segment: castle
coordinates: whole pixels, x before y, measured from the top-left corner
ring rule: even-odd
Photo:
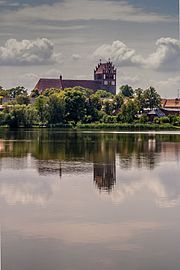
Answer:
[[[45,89],[55,88],[59,89],[72,88],[76,86],[80,86],[81,87],[90,89],[94,91],[101,90],[105,90],[111,92],[112,94],[116,94],[116,69],[111,61],[109,59],[107,63],[102,63],[100,59],[99,64],[95,67],[94,72],[94,80],[64,80],[61,75],[59,79],[51,79],[41,78],[36,85],[34,89],[37,89],[41,94]]]

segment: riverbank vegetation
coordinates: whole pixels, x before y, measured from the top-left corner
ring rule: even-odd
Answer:
[[[93,91],[79,87],[69,88],[64,90],[56,89],[48,89],[41,94],[36,89],[32,91],[30,95],[28,94],[27,90],[22,87],[18,87],[7,90],[0,88],[0,98],[2,104],[0,114],[0,126],[7,126],[15,128],[20,127],[32,127],[36,126],[45,127],[66,127],[89,128],[143,129],[171,129],[176,126],[180,126],[180,116],[169,116],[159,118],[155,117],[152,123],[147,116],[147,111],[161,106],[161,97],[153,87],[151,87],[145,90],[141,89],[133,90],[131,86],[125,85],[120,88],[119,94],[113,95],[110,93],[103,90],[100,90],[95,93]]]

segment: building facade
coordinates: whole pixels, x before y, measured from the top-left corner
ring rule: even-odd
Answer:
[[[116,94],[116,70],[113,64],[110,60],[106,63],[101,63],[101,59],[100,62],[96,68],[95,67],[94,74],[94,81],[98,82],[100,84],[101,88],[102,89],[110,92],[114,94]]]
[[[77,86],[90,89],[94,91],[94,92],[98,90],[105,90],[111,92],[112,94],[116,94],[116,69],[113,64],[110,60],[106,63],[102,63],[100,59],[99,64],[95,67],[94,72],[94,79],[92,80],[64,80],[61,75],[58,79],[53,79],[41,78],[36,85],[34,89],[36,89],[41,93],[47,89],[49,89],[54,88],[64,90],[62,89],[68,88],[72,88]]]

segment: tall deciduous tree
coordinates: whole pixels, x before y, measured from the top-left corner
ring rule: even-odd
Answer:
[[[123,97],[121,93],[120,93],[116,95],[115,95],[113,99],[114,108],[115,110],[119,110],[123,104],[124,102],[124,101]]]
[[[86,117],[85,121],[88,122],[93,122],[99,120],[99,113],[98,113],[101,109],[102,108],[102,104],[101,100],[96,94],[92,94],[90,97],[86,98]]]
[[[15,128],[17,127],[24,126],[25,112],[25,106],[20,105],[17,105],[13,106],[13,107],[9,109],[9,111],[7,110],[6,114],[6,118],[5,120],[6,124],[10,126],[11,127]]]
[[[63,123],[64,122],[65,112],[65,103],[63,99],[57,94],[53,94],[49,96],[48,103],[48,123],[51,124]]]
[[[25,107],[24,112],[24,126],[27,127],[32,127],[34,124],[38,124],[38,113],[34,106],[33,105],[29,105]]]
[[[147,108],[151,109],[156,108],[161,106],[161,98],[160,96],[155,89],[156,88],[151,87],[150,88],[144,91],[145,107],[146,108]]]
[[[15,98],[20,95],[28,95],[27,90],[22,86],[17,86],[17,87],[6,90],[8,94],[9,97],[14,99]]]
[[[75,123],[75,124],[79,121],[83,121],[84,118],[86,113],[85,102],[85,97],[81,91],[77,90],[69,89],[64,92],[65,109],[66,119],[69,121],[74,121]]]
[[[139,88],[135,90],[134,93],[135,98],[134,100],[137,106],[139,114],[140,113],[142,113],[143,112],[145,107],[145,103],[144,90],[140,88]]]
[[[136,116],[137,112],[137,107],[135,103],[136,102],[134,102],[131,100],[130,100],[125,104],[123,104],[122,109],[122,114],[124,122],[128,122],[129,123],[133,122]]]
[[[40,94],[38,90],[39,89],[33,89],[31,92],[30,97],[33,98],[37,98]]]
[[[106,98],[112,98],[113,96],[113,94],[107,91],[103,90],[100,90],[96,91],[95,95],[102,99],[104,98],[108,99]]]
[[[22,94],[19,94],[21,95],[16,96],[16,102],[20,105],[28,105],[30,103],[30,99],[28,95],[24,94],[26,95]]]
[[[35,107],[37,110],[40,121],[40,122],[45,123],[47,121],[48,109],[48,98],[44,96],[40,96],[36,98],[35,103]]]
[[[120,92],[123,96],[128,97],[133,97],[134,91],[132,87],[128,85],[124,85],[120,87]]]

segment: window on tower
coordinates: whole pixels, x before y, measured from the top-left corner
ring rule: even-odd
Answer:
[[[108,81],[106,79],[104,82],[104,85],[108,85]]]
[[[114,87],[115,85],[115,81],[112,81],[111,83]]]
[[[114,79],[116,79],[116,75],[114,73]]]

